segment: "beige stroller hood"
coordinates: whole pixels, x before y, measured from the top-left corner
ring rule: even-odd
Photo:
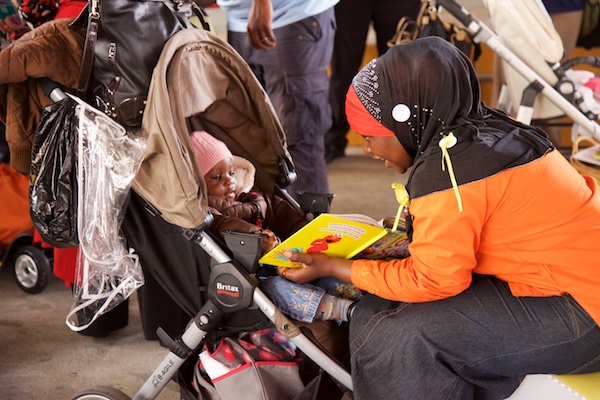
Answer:
[[[484,0],[495,21],[502,17],[500,28],[507,37],[502,37],[491,29],[454,0],[435,0],[436,4],[442,7],[460,21],[474,37],[475,42],[485,42],[505,63],[526,80],[526,85],[522,86],[517,100],[509,95],[513,105],[518,108],[515,118],[524,123],[531,123],[533,116],[537,119],[551,118],[555,112],[560,112],[558,116],[567,116],[573,121],[573,134],[580,134],[600,140],[600,125],[596,122],[597,116],[584,100],[582,95],[566,72],[572,67],[582,65],[596,67],[600,66],[600,60],[596,57],[580,57],[560,63],[564,51],[562,43],[544,8],[540,4],[540,0]],[[525,44],[525,39],[534,45],[526,48],[516,47],[526,53],[521,56],[509,48],[509,39],[517,39]],[[525,61],[539,60],[545,71],[537,71]],[[507,102],[501,101],[501,108],[512,114]],[[551,108],[538,107],[542,101],[547,101]],[[544,77],[547,71],[551,71],[553,78],[549,81]],[[545,53],[545,57],[537,56],[538,50]],[[503,31],[509,26],[508,32]]]
[[[483,0],[488,9],[491,21],[495,31],[509,49],[553,87],[559,80],[551,66],[560,62],[564,55],[564,49],[562,41],[551,20],[541,0]],[[517,108],[521,101],[523,91],[529,83],[523,76],[505,61],[503,61],[503,68],[510,97]],[[535,101],[533,119],[543,119],[561,116],[564,112],[544,96],[538,96]]]
[[[205,181],[196,163],[189,135],[196,130],[204,130],[226,143],[233,153],[250,161],[256,168],[256,185],[272,193],[276,184],[285,185],[286,181],[282,174],[286,167],[293,171],[293,165],[286,147],[286,139],[269,98],[247,64],[229,44],[211,32],[198,29],[185,29],[174,35],[166,44],[153,74],[141,128],[148,137],[146,153],[139,172],[132,184],[135,191],[159,210],[166,221],[185,228],[197,228],[204,222],[208,211]]]

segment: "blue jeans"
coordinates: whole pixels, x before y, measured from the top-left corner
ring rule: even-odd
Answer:
[[[329,79],[327,70],[332,55],[335,30],[335,19],[334,8],[287,26],[273,30],[277,40],[276,47],[267,51],[254,49],[248,42],[246,33],[228,32],[228,41],[248,63],[269,96],[286,135],[288,150],[292,158],[298,178],[287,190],[294,196],[297,191],[312,193],[329,193],[324,154],[324,135],[331,125],[331,108],[328,101]]]
[[[325,293],[336,296],[348,299],[355,300],[361,296],[361,293],[352,285],[335,278],[321,278],[313,282],[315,284],[298,284],[288,280],[279,276],[274,276],[261,279],[261,288],[281,311],[295,320],[308,323],[313,322],[316,314],[319,309],[319,304]]]
[[[350,324],[351,365],[355,400],[402,399],[505,399],[517,388],[525,375],[543,373],[564,374],[600,372],[600,328],[570,295],[551,297],[513,297],[506,283],[491,277],[475,276],[471,287],[455,297],[426,303],[401,303],[388,301],[372,296],[364,296],[355,309]]]

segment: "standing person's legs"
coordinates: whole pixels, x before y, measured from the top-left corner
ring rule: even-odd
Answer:
[[[331,109],[328,102],[329,79],[327,70],[331,57],[335,27],[335,18],[333,9],[282,28],[275,29],[274,33],[277,39],[277,46],[267,51],[259,51],[250,46],[245,33],[228,32],[228,41],[248,63],[255,74],[264,87],[271,100],[286,135],[288,149],[291,155],[298,177],[297,181],[287,189],[295,198],[295,192],[328,193],[329,189],[324,154],[324,135],[331,122]]]
[[[331,73],[329,95],[329,100],[332,110],[332,125],[325,135],[325,158],[328,163],[338,158],[343,157],[347,142],[346,136],[350,128],[345,113],[345,98],[352,79],[359,69],[362,63],[368,30],[373,14],[373,1],[368,0],[342,0],[335,7],[335,12],[337,28],[334,41],[333,54],[331,60]]]
[[[298,191],[314,193],[329,193],[324,153],[324,135],[331,123],[331,109],[328,101],[329,79],[327,71],[331,57],[335,30],[335,17],[333,8],[320,14],[273,31],[277,39],[277,46],[271,50],[253,53],[252,61],[262,67],[265,86],[286,134],[288,149],[292,157],[298,177],[297,181],[288,189],[293,196]]]
[[[405,0],[401,2],[394,0],[372,0],[374,13],[373,18],[373,24],[377,40],[377,47],[379,55],[384,54],[388,48],[387,42],[395,35],[398,23],[404,16],[412,20],[416,20],[422,5],[421,0]]]
[[[355,308],[350,325],[352,376],[356,399],[469,399],[505,399],[517,388],[525,375],[533,373],[583,373],[600,371],[600,328],[580,306],[568,295],[552,297],[513,297],[507,284],[491,277],[475,276],[470,288],[457,296],[443,300],[424,303],[403,303],[391,302],[371,296],[363,298]]]

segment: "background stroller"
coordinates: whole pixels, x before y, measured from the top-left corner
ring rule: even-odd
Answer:
[[[515,118],[522,122],[531,123],[533,117],[543,119],[566,115],[576,124],[574,135],[583,135],[600,140],[600,125],[596,122],[599,113],[592,111],[583,100],[583,96],[565,71],[577,66],[600,67],[600,60],[596,57],[582,57],[560,63],[564,51],[560,39],[540,1],[536,0],[518,1],[506,1],[484,0],[497,31],[493,30],[453,0],[437,0],[432,3],[442,7],[463,24],[471,33],[476,41],[486,43],[502,60],[509,72],[507,78],[509,90],[505,99],[509,99],[517,112]]]
[[[294,179],[293,164],[286,148],[285,136],[267,96],[247,65],[227,43],[209,32],[195,29],[186,29],[174,35],[166,45],[154,71],[143,121],[143,130],[148,136],[145,156],[139,171],[132,184],[133,190],[122,227],[129,246],[136,250],[146,274],[150,274],[193,320],[180,338],[172,338],[159,329],[158,336],[170,352],[143,385],[134,399],[154,399],[168,381],[179,373],[178,381],[182,386],[192,381],[184,362],[189,358],[196,365],[195,350],[209,334],[250,330],[272,324],[295,343],[300,350],[342,385],[351,390],[352,386],[349,372],[324,352],[283,315],[259,289],[253,275],[256,269],[258,235],[233,235],[224,247],[203,230],[211,220],[206,199],[206,189],[202,174],[195,163],[189,135],[194,130],[206,130],[227,144],[233,153],[252,162],[257,169],[256,184],[264,190],[289,198],[285,190],[279,190]],[[120,399],[129,397],[113,388],[95,388],[80,392],[73,397],[79,399]],[[239,289],[240,296],[234,300],[216,288],[225,286]],[[314,208],[319,202],[317,196],[308,201]],[[327,206],[332,197],[326,195],[322,197]]]
[[[3,163],[0,166],[0,190],[2,194],[2,201],[0,211],[0,267],[11,269],[16,283],[23,291],[33,294],[41,292],[46,288],[48,281],[52,274],[52,256],[50,251],[34,244],[33,225],[29,216],[28,188],[29,184],[28,177],[18,173],[7,164]]]

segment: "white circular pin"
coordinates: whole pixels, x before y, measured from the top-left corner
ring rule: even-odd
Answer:
[[[392,116],[395,121],[400,122],[406,122],[410,117],[411,112],[410,111],[409,107],[405,104],[397,104],[392,110]]]
[[[457,138],[452,134],[447,135],[449,136],[444,136],[439,142],[439,147],[447,149],[453,147],[457,142]]]

